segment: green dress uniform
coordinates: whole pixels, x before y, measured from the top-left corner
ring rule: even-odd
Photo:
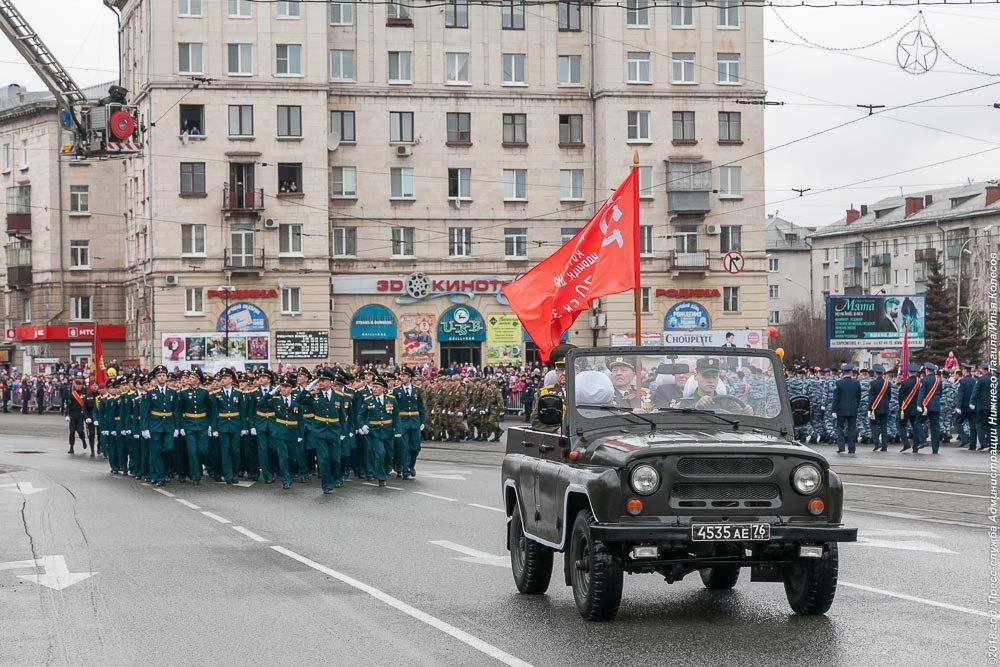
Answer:
[[[395,458],[397,466],[396,471],[405,477],[415,475],[415,463],[421,448],[421,433],[426,423],[426,412],[423,391],[419,388],[411,384],[407,387],[402,385],[393,390],[392,394],[399,411],[399,438],[394,438],[396,450]]]
[[[304,429],[301,441],[296,440],[292,445],[290,452],[290,464],[292,464],[293,473],[298,475],[300,482],[304,483],[309,481],[309,468],[306,451],[308,444],[309,433],[308,429]],[[310,393],[305,387],[300,385],[295,388],[291,394],[292,401],[296,403],[300,395]],[[303,414],[304,419],[309,415]]]
[[[304,441],[305,425],[301,409],[292,396],[285,397],[278,395],[271,396],[266,405],[274,415],[271,425],[271,432],[270,445],[277,455],[279,470],[284,488],[290,487],[292,480],[289,464],[289,456],[294,445]],[[258,406],[258,410],[264,407],[263,403]]]
[[[135,477],[148,479],[150,475],[149,454],[148,442],[141,438],[141,409],[144,398],[145,392],[141,391],[130,391],[127,395],[129,399],[129,422],[127,437],[130,461],[130,467]]]
[[[346,389],[340,393],[343,410],[343,418],[342,429],[345,439],[342,444],[341,471],[342,480],[347,478],[352,469],[356,477],[363,476],[363,466],[358,464],[357,453],[357,412],[354,390]]]
[[[109,463],[113,474],[123,474],[127,469],[127,464],[125,451],[124,437],[119,437],[119,429],[125,429],[122,419],[125,403],[122,394],[116,394],[108,399],[107,412],[107,418],[103,420],[106,424],[110,445]],[[124,413],[127,418],[127,410]]]
[[[358,476],[365,476],[368,481],[375,479],[370,471],[372,467],[371,456],[371,448],[368,437],[360,432],[362,425],[362,411],[365,400],[372,395],[370,387],[364,386],[354,392],[353,401],[353,419],[355,435],[355,465]]]
[[[273,480],[270,464],[271,440],[273,435],[275,414],[270,405],[272,387],[259,387],[247,395],[247,423],[250,427],[252,435],[256,436],[257,442],[260,472],[265,482],[270,484]]]
[[[209,455],[209,431],[211,430],[212,418],[209,392],[203,388],[199,387],[194,389],[189,388],[180,392],[179,401],[181,413],[181,431],[185,441],[190,479],[196,483],[201,481],[203,469],[203,463]]]
[[[218,434],[220,445],[222,474],[226,483],[231,484],[235,482],[234,461],[238,460],[242,435],[246,433],[246,412],[247,400],[240,390],[233,388],[228,389],[222,388],[210,394],[211,430]]]
[[[386,392],[378,397],[372,395],[365,398],[361,408],[361,416],[360,423],[367,428],[366,438],[368,449],[366,475],[370,480],[374,474],[380,484],[384,485],[386,478],[386,451],[392,451],[395,439],[400,438],[398,431],[399,413],[393,397]]]
[[[142,431],[149,434],[150,458],[150,475],[154,484],[161,485],[165,484],[164,453],[173,450],[173,438],[179,432],[181,415],[178,392],[168,387],[164,386],[154,388],[144,396],[142,415]]]
[[[300,392],[296,400],[301,409],[305,421],[309,447],[315,450],[323,492],[330,492],[336,487],[342,486],[341,466],[342,444],[346,439],[345,430],[345,411],[346,407],[341,395],[330,389]]]

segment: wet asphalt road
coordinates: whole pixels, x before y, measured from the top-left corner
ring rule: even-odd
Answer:
[[[948,449],[934,458],[865,452],[832,461],[847,483],[847,523],[860,527],[862,542],[841,547],[841,585],[832,611],[824,618],[791,615],[780,584],[750,583],[746,570],[734,592],[706,592],[696,574],[670,586],[654,575],[627,576],[621,614],[609,624],[588,624],[578,617],[558,559],[547,596],[521,597],[513,587],[505,550],[505,516],[500,509],[499,470],[494,466],[441,460],[418,465],[419,478],[378,489],[353,480],[330,496],[322,496],[317,481],[283,492],[278,486],[168,485],[164,494],[130,479],[109,476],[105,460],[66,456],[61,419],[0,416],[0,665],[127,665],[148,661],[177,665],[297,663],[435,665],[528,664],[986,665],[988,550],[986,506],[989,490],[988,455]],[[70,573],[97,573],[60,591],[18,578],[43,569],[4,564],[62,555]]]

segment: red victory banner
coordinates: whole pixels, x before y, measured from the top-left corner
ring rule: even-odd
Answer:
[[[638,290],[640,286],[639,239],[639,197],[638,168],[633,168],[629,175],[591,219],[569,242],[528,272],[502,288],[503,294],[538,348],[542,359],[547,361],[550,353],[581,313],[588,309],[594,299],[631,290]]]

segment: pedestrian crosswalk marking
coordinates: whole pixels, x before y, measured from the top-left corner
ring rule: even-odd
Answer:
[[[978,616],[989,617],[987,612],[935,601],[867,586],[841,581],[839,585],[844,587],[857,589],[910,601]]]

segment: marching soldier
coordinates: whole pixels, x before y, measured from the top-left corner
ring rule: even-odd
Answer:
[[[877,377],[869,383],[867,394],[867,408],[868,420],[871,425],[872,438],[874,446],[873,451],[887,451],[888,439],[887,425],[889,420],[890,410],[891,382],[884,377],[885,369],[881,364],[876,364],[872,367]]]
[[[957,424],[957,430],[961,444],[968,447],[971,451],[975,451],[977,446],[977,426],[975,418],[976,411],[972,399],[977,383],[970,364],[961,364],[963,371],[963,376],[959,381],[958,385],[956,414],[958,415]],[[965,430],[968,423],[968,432]]]
[[[292,478],[289,463],[290,454],[295,446],[304,443],[305,423],[302,417],[300,406],[296,403],[292,395],[297,383],[294,378],[286,376],[279,386],[280,395],[270,397],[266,405],[273,414],[273,418],[270,442],[272,448],[276,451],[279,470],[282,481],[282,488],[286,490],[291,488]]]
[[[499,442],[503,432],[503,430],[500,425],[506,412],[506,406],[501,388],[503,380],[497,380],[496,385],[492,387],[487,386],[484,420],[485,426],[487,430],[487,436],[492,435],[492,442]]]
[[[415,463],[421,448],[421,436],[426,424],[426,409],[423,390],[412,385],[413,375],[413,370],[404,367],[400,371],[399,375],[401,383],[392,393],[399,411],[399,433],[401,437],[396,439],[397,453],[397,460],[406,463],[401,463],[402,468],[397,468],[397,477],[405,477],[415,476]]]
[[[921,380],[920,398],[919,402],[924,422],[929,428],[931,442],[932,454],[938,454],[941,438],[941,424],[940,420],[941,402],[941,379],[937,374],[938,366],[928,361],[924,366],[926,373],[925,377]]]
[[[233,386],[236,375],[231,369],[223,368],[217,376],[222,387],[210,393],[210,402],[211,430],[219,440],[223,478],[228,485],[236,482],[236,472],[233,462],[238,459],[239,455],[241,437],[247,435],[246,422],[246,400],[243,392]]]
[[[921,383],[917,375],[920,367],[916,363],[908,365],[909,376],[899,385],[899,417],[898,428],[900,439],[903,445],[901,452],[911,449],[907,434],[907,429],[912,426],[914,439],[913,450],[915,454],[924,443],[921,424],[918,418],[920,403],[922,399],[921,390]]]
[[[90,419],[86,416],[86,408],[82,376],[73,379],[73,387],[66,403],[67,417],[69,424],[69,449],[68,454],[74,454],[75,436],[79,434],[83,449],[87,450],[87,441],[85,431],[85,422],[89,423]]]
[[[356,478],[363,474],[359,472],[361,468],[355,465],[356,435],[356,410],[354,392],[349,386],[351,379],[343,370],[338,368],[334,374],[333,385],[334,392],[339,396],[341,403],[341,433],[343,437],[341,441],[341,447],[340,482],[348,480],[352,468]]]
[[[332,389],[332,382],[335,376],[332,370],[322,369],[317,376],[317,389],[300,392],[296,398],[308,431],[308,446],[315,450],[323,494],[331,494],[334,488],[342,487],[341,466],[341,453],[342,443],[347,439],[344,432],[345,418],[345,407],[341,395]]]
[[[554,364],[556,372],[556,383],[544,386],[535,393],[530,421],[533,430],[545,431],[555,433],[561,431],[561,425],[547,425],[542,423],[539,418],[539,399],[545,396],[553,395],[563,399],[565,390],[566,380],[565,354],[577,346],[565,343],[555,347],[550,356],[550,361]]]
[[[188,475],[194,484],[199,485],[202,477],[203,463],[209,455],[209,440],[211,420],[209,392],[200,386],[203,377],[200,370],[188,371],[184,374],[189,386],[180,392],[179,397],[181,416],[180,435],[184,437],[188,466]],[[179,478],[183,481],[184,473],[178,473]]]
[[[387,474],[385,465],[386,451],[392,449],[394,438],[401,437],[398,433],[399,414],[393,396],[385,394],[389,383],[381,377],[375,377],[371,386],[371,395],[365,398],[361,410],[361,432],[366,436],[370,453],[368,457],[369,467],[365,474],[370,478],[373,474],[377,478],[379,487],[385,487]],[[409,479],[409,474],[405,474],[403,479]]]
[[[275,413],[271,407],[273,373],[266,369],[261,371],[257,379],[258,386],[248,398],[247,413],[248,417],[247,422],[250,427],[250,434],[256,437],[258,448],[258,456],[261,474],[264,482],[270,485],[274,480],[270,465],[271,440],[273,434]]]
[[[144,398],[142,414],[142,437],[150,442],[150,475],[155,486],[165,486],[164,454],[173,450],[173,439],[179,435],[180,423],[179,397],[176,391],[167,387],[168,370],[161,365],[154,368],[152,374],[156,385]]]
[[[841,367],[842,378],[836,382],[831,406],[831,410],[836,421],[836,428],[838,447],[837,453],[845,453],[845,441],[848,453],[855,454],[857,442],[857,419],[861,396],[860,383],[852,376],[853,366],[845,363]]]
[[[99,406],[101,399],[97,384],[91,384],[88,389],[85,399],[85,418],[86,428],[90,446],[91,456],[92,458],[102,450],[98,437]]]
[[[293,472],[298,475],[300,482],[305,483],[309,481],[310,475],[310,468],[307,458],[307,450],[311,448],[307,441],[309,437],[309,430],[304,427],[302,442],[297,441],[293,444],[291,452],[291,465]],[[297,400],[300,395],[308,393],[311,389],[312,375],[306,367],[300,367],[296,374],[296,385],[292,394],[293,400]],[[304,423],[308,425],[308,418]],[[305,413],[304,418],[309,416]]]

